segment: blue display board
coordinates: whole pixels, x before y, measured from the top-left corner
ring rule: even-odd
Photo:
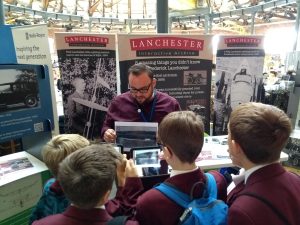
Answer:
[[[0,142],[1,142],[18,138],[22,138],[27,135],[43,132],[51,131],[53,127],[53,117],[50,90],[48,70],[47,66],[24,64],[2,64],[0,67]]]
[[[13,39],[10,26],[0,26],[0,50],[1,48],[0,55],[0,64],[7,64],[12,63],[10,64],[17,63],[17,61]]]

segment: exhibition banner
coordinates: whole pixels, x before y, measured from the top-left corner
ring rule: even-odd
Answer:
[[[62,81],[62,87],[63,101],[65,120],[65,129],[66,133],[77,133],[89,139],[99,138],[102,125],[111,100],[116,96],[117,89],[116,64],[115,35],[111,35],[75,33],[56,33],[55,38],[59,65]]]
[[[3,61],[0,67],[0,142],[22,138],[25,136],[40,132],[51,131],[54,123],[53,116],[55,110],[53,111],[52,103],[54,98],[51,94],[50,81],[51,73],[47,66],[51,65],[51,61],[48,40],[48,33],[46,24],[45,25],[29,26],[15,27],[11,28],[11,32],[14,44],[14,48],[6,52],[1,52],[1,55],[7,55],[8,60],[13,55],[15,55],[17,64],[11,64],[5,65]]]
[[[122,93],[128,91],[128,76],[127,72],[129,67],[137,63],[142,63],[146,64],[152,68],[154,72],[154,76],[157,81],[157,90],[164,92],[176,98],[180,104],[183,110],[191,110],[200,115],[205,123],[206,131],[209,131],[210,111],[211,71],[212,73],[212,36],[206,35],[175,35],[157,34],[155,35],[118,35],[118,45],[120,72],[121,88]]]
[[[264,94],[263,87],[263,66],[265,53],[263,47],[263,36],[220,36],[217,53],[216,64],[215,89],[214,108],[214,135],[227,134],[227,126],[230,115],[233,109],[241,103],[250,102],[260,102],[263,94]]]

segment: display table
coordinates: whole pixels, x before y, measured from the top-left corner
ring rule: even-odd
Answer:
[[[197,161],[196,164],[198,166],[202,169],[204,170],[215,169],[226,167],[230,167],[234,166],[230,158],[225,158],[221,159],[208,159]],[[286,161],[288,160],[288,156],[286,153],[282,152],[281,151],[280,160],[281,162]]]
[[[36,204],[41,195],[44,182],[50,178],[50,173],[45,164],[25,151],[0,157],[0,225],[17,224],[28,224],[28,219],[30,215],[32,207]]]
[[[227,136],[217,136],[213,137],[206,137],[205,140],[202,150],[196,161],[196,165],[200,167],[201,169],[206,170],[217,169],[225,167],[233,167],[232,161],[229,157],[227,141]],[[280,159],[281,162],[289,160],[288,159],[288,154],[281,152]],[[139,176],[143,176],[142,166],[137,166]],[[169,172],[171,170],[170,166],[169,168]]]
[[[204,170],[215,169],[226,167],[230,167],[235,166],[232,164],[232,160],[229,157],[227,139],[227,135],[222,135],[224,136],[217,136],[205,137],[204,140],[204,144],[201,152],[199,156],[196,161],[196,165],[200,167],[200,168]],[[285,152],[281,152],[280,159],[281,163],[282,161],[286,161],[288,160],[288,156]]]

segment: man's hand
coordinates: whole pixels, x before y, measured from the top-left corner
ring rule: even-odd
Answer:
[[[107,129],[105,132],[103,137],[106,142],[110,142],[111,143],[115,142],[116,138],[116,132],[112,129]]]

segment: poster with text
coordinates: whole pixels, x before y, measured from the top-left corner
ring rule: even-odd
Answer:
[[[14,46],[9,52],[1,52],[1,54],[10,55],[14,52],[17,64],[0,64],[0,143],[7,141],[19,139],[40,132],[51,132],[55,123],[53,114],[55,113],[52,106],[53,98],[51,90],[51,73],[48,69],[51,64],[50,54],[47,35],[48,35],[47,25],[37,25],[33,26],[12,27],[11,30]]]
[[[128,76],[127,72],[129,67],[137,63],[142,63],[146,64],[152,68],[157,82],[157,90],[168,94],[176,98],[180,104],[183,110],[191,110],[201,116],[205,124],[205,130],[209,131],[210,113],[210,99],[211,83],[212,61],[212,36],[206,35],[174,35],[159,34],[155,35],[118,35],[118,43],[123,43],[118,45],[120,70],[121,90],[122,93],[128,91]]]
[[[108,35],[76,33],[56,33],[55,38],[58,56],[59,67],[62,78],[62,87],[63,101],[65,120],[65,129],[66,133],[77,133],[89,139],[99,138],[102,125],[111,100],[116,96],[117,89],[116,66],[115,35]]]
[[[264,57],[265,55],[263,47],[263,36],[220,36],[217,53],[216,64],[216,69],[214,101],[214,135],[218,135],[227,134],[227,125],[231,113],[239,104],[247,102],[260,102],[264,95],[263,78],[263,71]]]

